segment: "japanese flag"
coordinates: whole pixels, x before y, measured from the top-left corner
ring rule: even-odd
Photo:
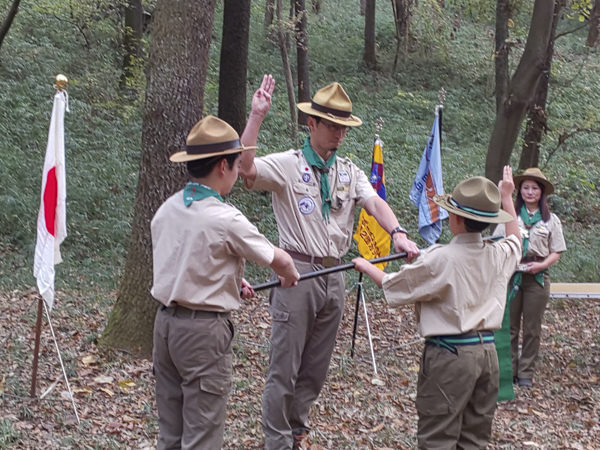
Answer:
[[[47,305],[51,311],[54,301],[54,293],[55,265],[61,262],[60,245],[67,236],[66,225],[66,189],[64,139],[64,116],[67,103],[66,92],[58,91],[54,97],[54,101],[42,178],[41,193],[41,200],[37,223],[37,238],[34,263],[34,274],[36,278],[39,291]]]

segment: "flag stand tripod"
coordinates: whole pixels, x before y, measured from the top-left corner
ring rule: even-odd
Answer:
[[[39,353],[39,348],[41,333],[41,329],[42,315],[41,311],[43,306],[51,332],[55,347],[69,395],[69,396],[78,424],[81,423],[74,400],[74,398],[66,372],[55,334],[50,318],[48,308],[44,300],[40,297],[38,305],[38,315],[36,325],[36,333],[34,355],[32,377],[32,383],[30,393],[30,397],[34,398],[36,395],[37,373],[38,369]],[[45,397],[43,394],[41,398]]]
[[[360,273],[358,283],[350,289],[348,293],[352,292],[356,286],[357,290],[357,297],[354,318],[353,332],[351,350],[351,357],[354,357],[355,340],[357,332],[359,304],[362,302],[370,348],[374,377],[373,382],[378,379],[378,375],[370,327],[364,292],[363,283],[362,281],[363,273]]]

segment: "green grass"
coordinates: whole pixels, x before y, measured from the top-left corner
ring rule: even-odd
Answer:
[[[74,17],[84,28],[89,48],[81,32],[70,23],[68,5],[49,0],[22,8],[0,52],[0,157],[0,289],[9,290],[35,285],[32,269],[41,172],[53,95],[52,83],[57,72],[69,76],[70,110],[65,119],[68,196],[68,237],[62,248],[64,262],[57,269],[57,288],[100,294],[117,288],[124,264],[130,230],[140,152],[143,93],[122,95],[118,89],[120,32],[117,13],[108,8],[75,4]],[[417,212],[407,196],[431,126],[439,88],[447,90],[444,113],[443,156],[444,183],[447,191],[467,176],[483,174],[485,157],[495,114],[493,58],[493,17],[488,9],[461,11],[459,2],[449,2],[446,10],[435,9],[433,0],[420,2],[413,21],[414,38],[392,74],[395,45],[390,3],[379,1],[377,13],[378,69],[367,71],[362,64],[364,19],[358,14],[358,5],[347,0],[324,2],[322,14],[308,13],[311,92],[334,80],[340,81],[352,97],[355,112],[366,124],[350,132],[341,151],[368,172],[376,120],[381,117],[388,197],[391,206],[421,247],[426,243],[416,234]],[[599,161],[600,134],[579,132],[553,153],[560,135],[576,128],[598,129],[600,66],[598,51],[585,48],[585,29],[557,40],[549,99],[549,131],[542,145],[541,165],[557,187],[551,205],[563,222],[568,250],[552,271],[553,280],[568,282],[598,282],[600,261],[594,250],[600,247],[600,174]],[[278,82],[271,112],[261,129],[259,155],[299,146],[289,140],[289,113],[279,51],[268,41],[262,26],[264,2],[253,2],[248,79],[248,96],[257,88],[263,73],[273,73]],[[274,242],[278,240],[270,203],[270,193],[246,193],[238,182],[230,199]],[[205,113],[217,113],[218,69],[222,5],[218,3],[205,96]],[[526,37],[528,12],[524,5],[513,34]],[[252,281],[265,277],[267,272],[249,264],[248,276]],[[516,168],[520,149],[516,149],[510,162]],[[564,22],[560,29],[571,29],[577,24]],[[513,53],[518,56],[524,47],[518,44]],[[451,239],[446,226],[442,241]],[[0,0],[0,12],[10,3]],[[367,282],[368,294],[378,295]],[[357,278],[349,274],[350,284]]]

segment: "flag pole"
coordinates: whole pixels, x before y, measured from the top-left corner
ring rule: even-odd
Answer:
[[[443,113],[443,104],[445,99],[446,93],[445,89],[442,87],[438,93],[439,104],[436,108],[436,114],[438,114],[439,118],[439,130],[440,150],[440,155],[442,152],[442,135]]]
[[[30,398],[35,398],[36,394],[37,376],[38,368],[39,352],[41,332],[42,318],[43,313],[42,310],[43,306],[42,304],[44,301],[41,295],[38,302],[38,309],[36,325],[36,331],[34,351],[33,365],[32,372],[32,379],[30,393]]]
[[[355,309],[353,329],[353,332],[351,348],[351,357],[354,357],[355,341],[357,330],[357,325],[359,306],[363,285],[362,282],[363,275],[362,271],[359,275],[359,278],[357,286],[357,296]]]

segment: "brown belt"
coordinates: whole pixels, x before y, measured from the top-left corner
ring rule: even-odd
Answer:
[[[544,257],[536,256],[526,256],[522,258],[521,263],[534,262],[541,262],[545,260],[545,258]]]
[[[299,261],[308,262],[312,264],[322,265],[323,267],[328,268],[336,266],[341,264],[341,259],[328,256],[326,257],[317,257],[304,254],[289,250],[285,250],[292,258]]]
[[[165,311],[170,314],[177,317],[181,318],[204,319],[217,318],[221,318],[230,319],[230,312],[221,312],[198,310],[188,308],[177,304],[173,304],[173,306],[167,307],[163,304],[160,308],[161,311]]]

